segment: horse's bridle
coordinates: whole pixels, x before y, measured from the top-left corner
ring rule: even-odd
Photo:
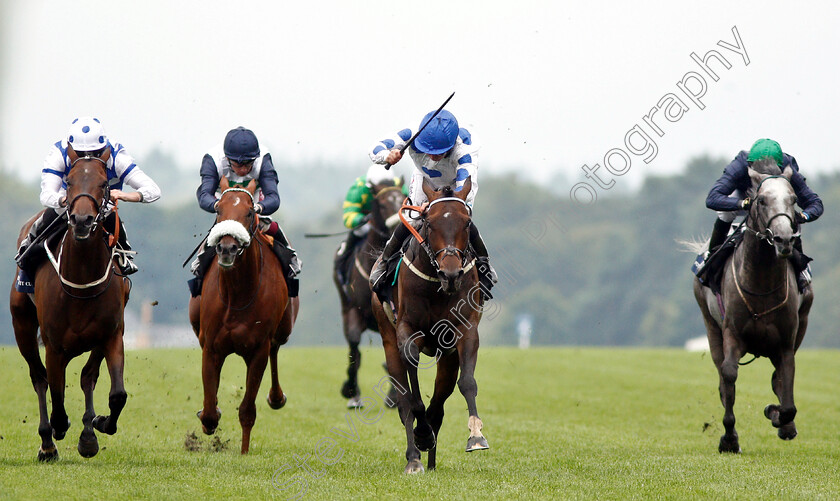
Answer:
[[[400,217],[403,223],[415,237],[420,245],[427,254],[436,273],[441,272],[440,267],[437,257],[443,253],[443,257],[450,255],[455,255],[460,256],[461,264],[461,268],[464,268],[467,264],[468,257],[465,249],[460,249],[454,246],[450,245],[436,251],[432,249],[426,237],[422,236],[407,220],[404,215],[404,211],[411,210],[418,212],[420,214],[419,218],[422,222],[422,229],[424,234],[428,235],[428,222],[426,218],[429,209],[436,204],[446,202],[458,202],[462,204],[467,208],[470,220],[472,216],[472,209],[463,199],[456,197],[442,197],[422,206],[403,205],[400,210]],[[469,221],[465,229],[468,231],[470,226]]]
[[[795,231],[791,238],[799,238],[801,234],[800,226],[790,214],[784,212],[780,212],[770,217],[764,224],[764,230],[760,232],[752,229],[747,225],[745,229],[761,240],[773,246],[773,240],[775,236],[770,228],[772,221],[778,217],[785,217],[789,219]],[[756,199],[757,199],[761,188],[764,182],[769,179],[778,178],[785,179],[790,185],[790,181],[787,177],[779,175],[773,175],[765,178],[760,182],[756,189]],[[751,206],[749,216],[752,216],[754,206],[758,212],[757,203]],[[759,216],[752,219],[761,224]]]
[[[103,219],[107,211],[107,206],[110,199],[110,186],[106,178],[103,200],[97,200],[94,196],[89,193],[81,193],[77,195],[67,203],[67,211],[68,215],[72,213],[74,204],[81,198],[88,198],[92,201],[97,212],[97,215],[92,225],[91,232],[95,231],[99,222]],[[71,163],[71,170],[80,160],[96,160],[103,164],[103,168],[107,169],[107,162],[96,156],[79,157]]]

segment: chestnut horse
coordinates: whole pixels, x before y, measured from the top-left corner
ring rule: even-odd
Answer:
[[[337,271],[334,270],[333,279],[339,294],[341,305],[343,332],[349,346],[349,362],[347,370],[347,380],[342,384],[341,395],[348,399],[347,406],[353,408],[361,406],[361,393],[358,383],[357,376],[361,361],[361,354],[358,347],[361,340],[362,333],[367,329],[379,331],[371,307],[371,292],[369,282],[369,275],[373,265],[399,221],[398,212],[405,198],[400,184],[391,179],[372,187],[371,191],[373,195],[370,216],[370,229],[364,242],[352,250],[347,260],[353,264],[347,273],[347,285],[343,286],[339,281]],[[396,397],[392,388],[388,402],[396,402]]]
[[[221,369],[227,356],[234,352],[243,358],[247,366],[245,394],[239,408],[239,419],[242,430],[241,454],[249,452],[250,434],[256,419],[256,398],[268,361],[271,367],[271,386],[267,398],[270,408],[281,409],[287,400],[278,382],[277,355],[279,347],[288,341],[299,309],[299,298],[289,298],[281,264],[273,252],[268,238],[260,230],[253,197],[256,185],[252,180],[246,189],[228,187],[227,180],[222,179],[222,195],[218,202],[216,223],[208,237],[208,244],[215,247],[217,256],[206,272],[200,297],[190,298],[189,313],[190,321],[202,348],[202,376],[204,391],[203,409],[197,412],[205,434],[214,434],[221,416],[217,398]]]
[[[114,261],[115,238],[110,242],[102,224],[109,200],[108,182],[105,168],[109,154],[108,149],[102,158],[78,156],[71,148],[68,153],[72,165],[66,177],[68,229],[59,243],[49,242],[47,247],[49,262],[42,263],[35,273],[33,295],[17,292],[13,286],[10,296],[11,316],[17,344],[30,369],[30,375],[39,403],[40,420],[38,430],[42,442],[37,456],[41,462],[58,459],[58,451],[52,439],[62,440],[71,425],[64,406],[65,372],[70,360],[89,351],[90,355],[81,372],[81,386],[85,396],[85,411],[82,418],[83,427],[78,444],[78,452],[84,457],[94,457],[100,449],[94,429],[112,435],[117,431],[117,422],[127,398],[123,380],[124,358],[123,346],[124,312],[130,289],[130,282],[117,274]],[[106,362],[111,380],[109,399],[110,416],[98,416],[94,409],[93,394],[103,358]],[[37,337],[39,327],[45,348],[46,366],[41,362]],[[24,225],[18,240],[18,246],[35,220],[35,216]],[[47,388],[51,393],[52,413],[47,417]]]
[[[474,257],[469,245],[472,209],[464,202],[471,188],[470,178],[457,193],[447,187],[436,192],[426,180],[422,187],[430,203],[422,207],[403,206],[419,213],[419,231],[409,226],[414,236],[402,258],[397,273],[397,288],[392,292],[397,311],[392,313],[390,303],[383,304],[375,294],[371,301],[382,337],[388,371],[399,391],[398,406],[400,417],[405,427],[407,443],[405,473],[423,472],[419,451],[428,451],[428,469],[435,469],[436,439],[442,423],[445,401],[453,392],[456,382],[467,403],[469,435],[466,452],[490,448],[481,432],[482,424],[476,409],[477,386],[474,375],[479,345],[478,326],[484,306],[484,295],[481,291]],[[419,356],[420,352],[436,358],[437,372],[434,390],[428,409],[424,405],[418,382]],[[415,419],[418,425],[412,429]]]
[[[799,294],[796,274],[790,261],[794,240],[799,237],[799,229],[795,219],[796,196],[790,182],[792,170],[787,168],[782,174],[774,163],[761,160],[752,166],[768,174],[750,169],[753,186],[749,195],[752,201],[742,242],[725,264],[725,269],[721,285],[721,302],[723,313],[714,294],[695,279],[694,294],[702,313],[708,336],[712,359],[719,373],[719,393],[725,410],[723,418],[725,433],[720,439],[719,452],[739,453],[741,449],[735,427],[734,403],[739,361],[746,354],[768,357],[775,368],[771,378],[772,388],[780,403],[768,405],[764,411],[765,415],[778,430],[778,436],[788,441],[798,434],[793,420],[796,412],[793,395],[795,365],[794,356],[804,337],[813,296],[811,286]]]

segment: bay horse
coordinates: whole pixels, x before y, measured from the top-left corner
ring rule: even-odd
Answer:
[[[726,433],[720,438],[719,452],[740,453],[740,448],[734,415],[735,387],[740,359],[747,354],[769,358],[775,369],[771,378],[772,388],[780,404],[769,404],[763,412],[777,430],[781,439],[790,440],[796,437],[794,393],[795,354],[804,337],[813,297],[812,287],[807,287],[801,295],[798,290],[796,273],[790,259],[795,239],[799,237],[799,227],[795,220],[796,196],[790,182],[792,168],[782,172],[772,161],[762,160],[754,163],[749,173],[752,180],[750,199],[754,201],[750,206],[743,241],[726,263],[721,286],[721,307],[710,289],[701,285],[698,279],[694,279],[694,294],[702,313],[708,336],[712,359],[719,373],[719,391],[724,410],[723,423]]]
[[[231,188],[224,178],[221,183],[222,194],[218,202],[216,222],[208,237],[208,245],[215,246],[217,257],[206,271],[201,295],[190,299],[189,308],[190,321],[202,348],[202,378],[204,391],[203,408],[197,414],[205,434],[214,434],[221,416],[217,396],[222,366],[227,356],[235,353],[243,358],[247,367],[245,392],[238,410],[242,434],[241,454],[248,454],[250,434],[256,419],[256,398],[268,361],[271,368],[271,386],[266,400],[272,409],[282,409],[287,399],[279,384],[277,369],[277,354],[279,347],[288,341],[299,309],[299,298],[289,298],[281,264],[273,252],[267,237],[259,229],[259,220],[253,197],[257,184],[252,180],[246,188]]]
[[[419,231],[403,219],[414,236],[402,257],[397,273],[397,287],[392,293],[397,312],[392,312],[390,302],[383,303],[375,294],[371,300],[382,338],[388,370],[394,384],[399,390],[397,399],[400,418],[405,427],[407,443],[405,474],[423,473],[420,451],[428,451],[428,470],[436,468],[436,441],[444,416],[444,402],[453,392],[456,382],[467,403],[469,435],[466,452],[489,448],[476,407],[477,384],[474,376],[479,345],[478,326],[484,306],[484,294],[480,288],[475,259],[469,245],[471,210],[465,201],[472,184],[469,177],[461,190],[456,192],[447,187],[438,192],[425,180],[422,188],[429,201],[423,207],[407,206],[402,208],[419,214]],[[418,382],[419,356],[420,352],[435,357],[437,369],[434,391],[427,409],[424,405]]]
[[[80,156],[69,147],[68,152],[71,165],[66,178],[67,228],[59,242],[50,241],[46,243],[49,260],[38,266],[34,276],[34,294],[18,293],[13,285],[10,296],[10,308],[17,345],[29,368],[31,381],[38,397],[40,418],[38,430],[42,442],[37,455],[39,462],[58,459],[58,451],[53,440],[63,440],[70,426],[64,403],[66,367],[70,361],[86,352],[91,352],[81,372],[80,382],[85,398],[85,411],[82,418],[83,428],[76,449],[86,459],[95,456],[99,451],[98,441],[94,430],[111,435],[117,431],[117,421],[128,399],[123,380],[124,358],[123,336],[124,330],[124,309],[129,297],[130,281],[117,274],[114,261],[115,235],[110,240],[103,227],[103,220],[107,213],[110,196],[106,168],[110,153],[106,148],[102,158]],[[107,365],[111,381],[109,396],[110,416],[97,415],[94,409],[93,394],[103,358]],[[24,226],[18,238],[19,246],[37,217],[32,217]],[[45,350],[46,367],[41,361],[38,340],[39,327]],[[47,388],[51,394],[52,412],[47,418]]]
[[[361,361],[359,346],[363,332],[367,329],[379,332],[371,307],[371,291],[369,283],[369,274],[374,264],[399,221],[398,213],[405,199],[402,189],[402,182],[398,183],[392,178],[370,188],[372,194],[369,230],[363,243],[350,250],[350,254],[347,259],[353,265],[346,274],[347,286],[341,284],[338,275],[338,270],[334,268],[333,277],[340,298],[343,332],[349,346],[349,361],[347,371],[347,380],[342,384],[341,395],[348,400],[347,406],[351,408],[360,407],[362,401],[357,376]],[[388,402],[395,402],[396,398],[392,387]]]

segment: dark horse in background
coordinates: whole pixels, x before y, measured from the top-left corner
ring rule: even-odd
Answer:
[[[349,363],[347,371],[347,380],[342,384],[341,395],[348,399],[347,406],[353,408],[362,406],[361,393],[358,383],[357,376],[361,361],[361,354],[359,349],[362,333],[367,329],[379,331],[371,307],[371,291],[369,283],[369,274],[374,264],[399,221],[399,210],[405,198],[401,184],[392,179],[371,187],[372,201],[370,216],[370,230],[362,244],[352,249],[347,261],[350,266],[346,273],[347,286],[341,284],[338,275],[338,270],[334,268],[333,279],[340,297],[343,329],[344,335],[349,345]],[[392,387],[387,403],[396,401],[396,396]]]
[[[100,449],[94,429],[112,435],[117,431],[117,421],[127,399],[123,380],[124,358],[123,344],[124,308],[129,296],[130,282],[117,274],[114,259],[115,238],[110,240],[102,225],[110,198],[105,167],[109,154],[108,149],[102,158],[80,157],[70,148],[69,153],[71,167],[66,178],[68,227],[59,241],[53,239],[46,244],[49,260],[40,265],[34,275],[34,292],[31,296],[12,288],[10,296],[11,316],[17,344],[30,369],[30,375],[39,403],[40,420],[38,430],[42,441],[37,458],[42,461],[58,459],[58,452],[53,439],[62,440],[71,425],[64,406],[65,372],[70,360],[87,352],[91,353],[81,372],[81,387],[85,396],[85,411],[82,418],[83,427],[78,444],[78,452],[85,457],[93,457]],[[106,362],[111,380],[109,399],[110,416],[98,416],[94,409],[93,394],[103,358]],[[37,216],[30,219],[21,230],[17,244],[26,236]],[[38,329],[45,347],[46,367],[41,361],[38,342]],[[52,413],[47,419],[47,388],[51,393]]]
[[[444,402],[453,392],[456,382],[467,403],[469,435],[466,452],[490,448],[481,432],[482,424],[476,409],[477,385],[474,376],[479,345],[478,324],[482,315],[484,301],[474,257],[469,247],[471,210],[464,200],[472,187],[469,177],[461,190],[455,193],[448,187],[436,192],[428,182],[424,182],[423,189],[430,202],[422,207],[403,207],[420,213],[419,231],[409,227],[414,235],[400,263],[396,290],[392,291],[397,312],[392,311],[390,302],[383,303],[374,295],[373,308],[381,333],[388,371],[399,391],[398,400],[399,415],[405,427],[407,443],[405,473],[423,472],[419,451],[428,451],[428,467],[431,471],[436,465],[436,441],[444,414]],[[419,362],[420,352],[435,357],[437,369],[434,390],[428,409],[424,405],[417,378],[419,367],[428,368],[431,364]]]
[[[734,412],[735,387],[740,359],[747,354],[769,358],[775,369],[771,378],[772,388],[780,403],[768,405],[764,412],[782,439],[789,440],[796,437],[794,393],[795,354],[805,335],[808,316],[813,300],[812,287],[799,294],[795,272],[790,259],[795,238],[799,238],[799,229],[795,219],[796,196],[790,183],[791,169],[781,173],[775,163],[763,160],[755,163],[750,170],[753,186],[749,196],[754,201],[751,205],[742,242],[727,262],[721,285],[723,313],[714,294],[695,279],[694,293],[701,310],[707,331],[712,358],[718,370],[720,379],[720,397],[725,410],[723,421],[725,432],[719,443],[719,452],[740,452]]]
[[[287,342],[299,310],[299,298],[289,298],[281,264],[273,252],[267,237],[258,228],[258,215],[255,210],[253,195],[256,185],[253,180],[246,189],[230,188],[224,178],[221,183],[222,195],[218,202],[216,223],[208,236],[208,244],[215,247],[217,256],[206,272],[201,295],[190,299],[189,310],[190,321],[202,348],[202,376],[204,391],[203,409],[197,413],[205,434],[214,434],[221,416],[217,396],[222,366],[227,356],[234,352],[243,358],[247,366],[245,393],[238,410],[242,434],[241,454],[249,453],[250,435],[256,419],[256,397],[269,359],[271,368],[271,386],[267,398],[270,408],[279,409],[285,405],[286,399],[278,381],[277,354],[279,347]]]

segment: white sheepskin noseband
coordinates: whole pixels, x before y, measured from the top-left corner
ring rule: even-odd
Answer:
[[[215,247],[223,236],[229,235],[236,239],[241,246],[247,247],[250,243],[250,236],[246,228],[240,223],[234,220],[224,220],[213,226],[208,237],[207,242],[210,247]]]

